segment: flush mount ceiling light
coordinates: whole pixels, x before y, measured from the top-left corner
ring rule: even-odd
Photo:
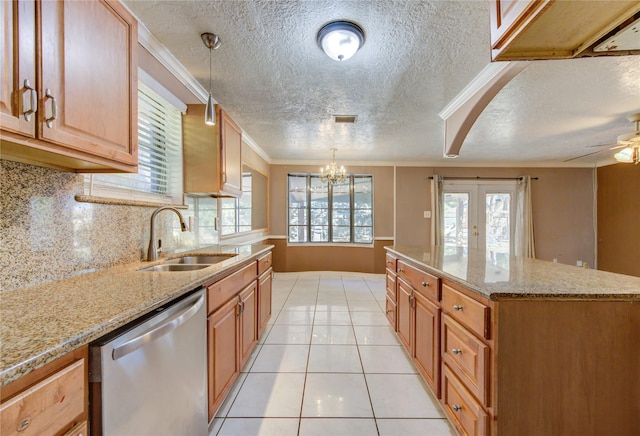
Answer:
[[[211,80],[212,68],[211,62],[212,56],[212,51],[217,48],[221,45],[221,41],[218,36],[212,33],[202,33],[201,36],[203,42],[210,52],[209,75],[209,93],[205,110],[205,123],[208,125],[215,125],[215,118],[214,103],[212,95],[212,78]]]
[[[352,57],[362,46],[365,41],[364,32],[361,27],[354,23],[349,21],[333,21],[323,26],[319,31],[317,35],[317,43],[330,58],[339,61],[345,61]]]
[[[324,182],[328,182],[331,184],[335,184],[342,183],[346,181],[346,171],[344,166],[339,166],[335,161],[335,152],[338,150],[335,148],[331,148],[332,154],[332,159],[331,163],[327,165],[323,168],[321,168],[321,180]]]

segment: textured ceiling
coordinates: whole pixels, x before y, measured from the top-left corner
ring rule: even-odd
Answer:
[[[509,83],[487,107],[471,130],[457,160],[442,159],[444,123],[438,114],[489,62],[489,7],[485,1],[147,1],[126,0],[125,4],[206,89],[208,82],[209,53],[199,37],[202,32],[218,33],[223,45],[213,53],[213,96],[274,161],[327,161],[330,157],[330,147],[338,147],[338,161],[414,162],[441,165],[560,164],[565,159],[593,151],[591,145],[614,143],[616,137],[634,127],[624,117],[640,110],[640,56],[534,62]],[[329,59],[316,44],[316,34],[322,25],[337,18],[355,21],[365,30],[366,43],[352,59],[339,63]],[[578,165],[592,165],[612,156],[609,152],[571,162]],[[354,125],[335,125],[333,114],[359,116]]]

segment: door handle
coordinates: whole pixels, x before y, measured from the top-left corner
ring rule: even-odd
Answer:
[[[133,352],[147,344],[152,342],[173,331],[190,319],[200,308],[204,303],[205,297],[201,294],[194,303],[171,316],[160,324],[143,333],[119,346],[114,348],[112,352],[112,358],[114,361]]]

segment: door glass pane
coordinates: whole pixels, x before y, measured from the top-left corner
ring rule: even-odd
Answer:
[[[444,193],[444,231],[445,247],[459,247],[468,248],[469,206],[469,193]]]
[[[485,198],[486,228],[485,227],[486,241],[486,249],[487,255],[495,264],[500,265],[507,266],[509,256],[511,243],[510,238],[511,232],[510,213],[511,193],[486,193]]]

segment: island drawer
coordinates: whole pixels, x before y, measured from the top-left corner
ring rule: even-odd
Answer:
[[[445,363],[443,366],[443,391],[442,400],[445,412],[460,434],[472,436],[485,436],[488,432],[488,426],[489,420],[487,414],[460,382]]]
[[[488,389],[490,365],[490,348],[445,313],[442,317],[442,352],[443,360],[458,377],[462,380],[469,391],[485,406],[489,405]]]
[[[398,276],[404,279],[412,288],[426,297],[438,303],[440,299],[439,278],[418,269],[398,259],[397,266]]]
[[[395,273],[397,269],[397,258],[387,253],[386,256],[386,265],[385,263],[386,268],[394,272]]]
[[[489,339],[489,330],[490,308],[484,304],[468,296],[446,284],[442,284],[442,310],[456,320],[468,328],[473,332],[482,338]]]
[[[258,269],[258,276],[265,272],[267,270],[272,266],[272,253],[270,252],[257,259]]]

